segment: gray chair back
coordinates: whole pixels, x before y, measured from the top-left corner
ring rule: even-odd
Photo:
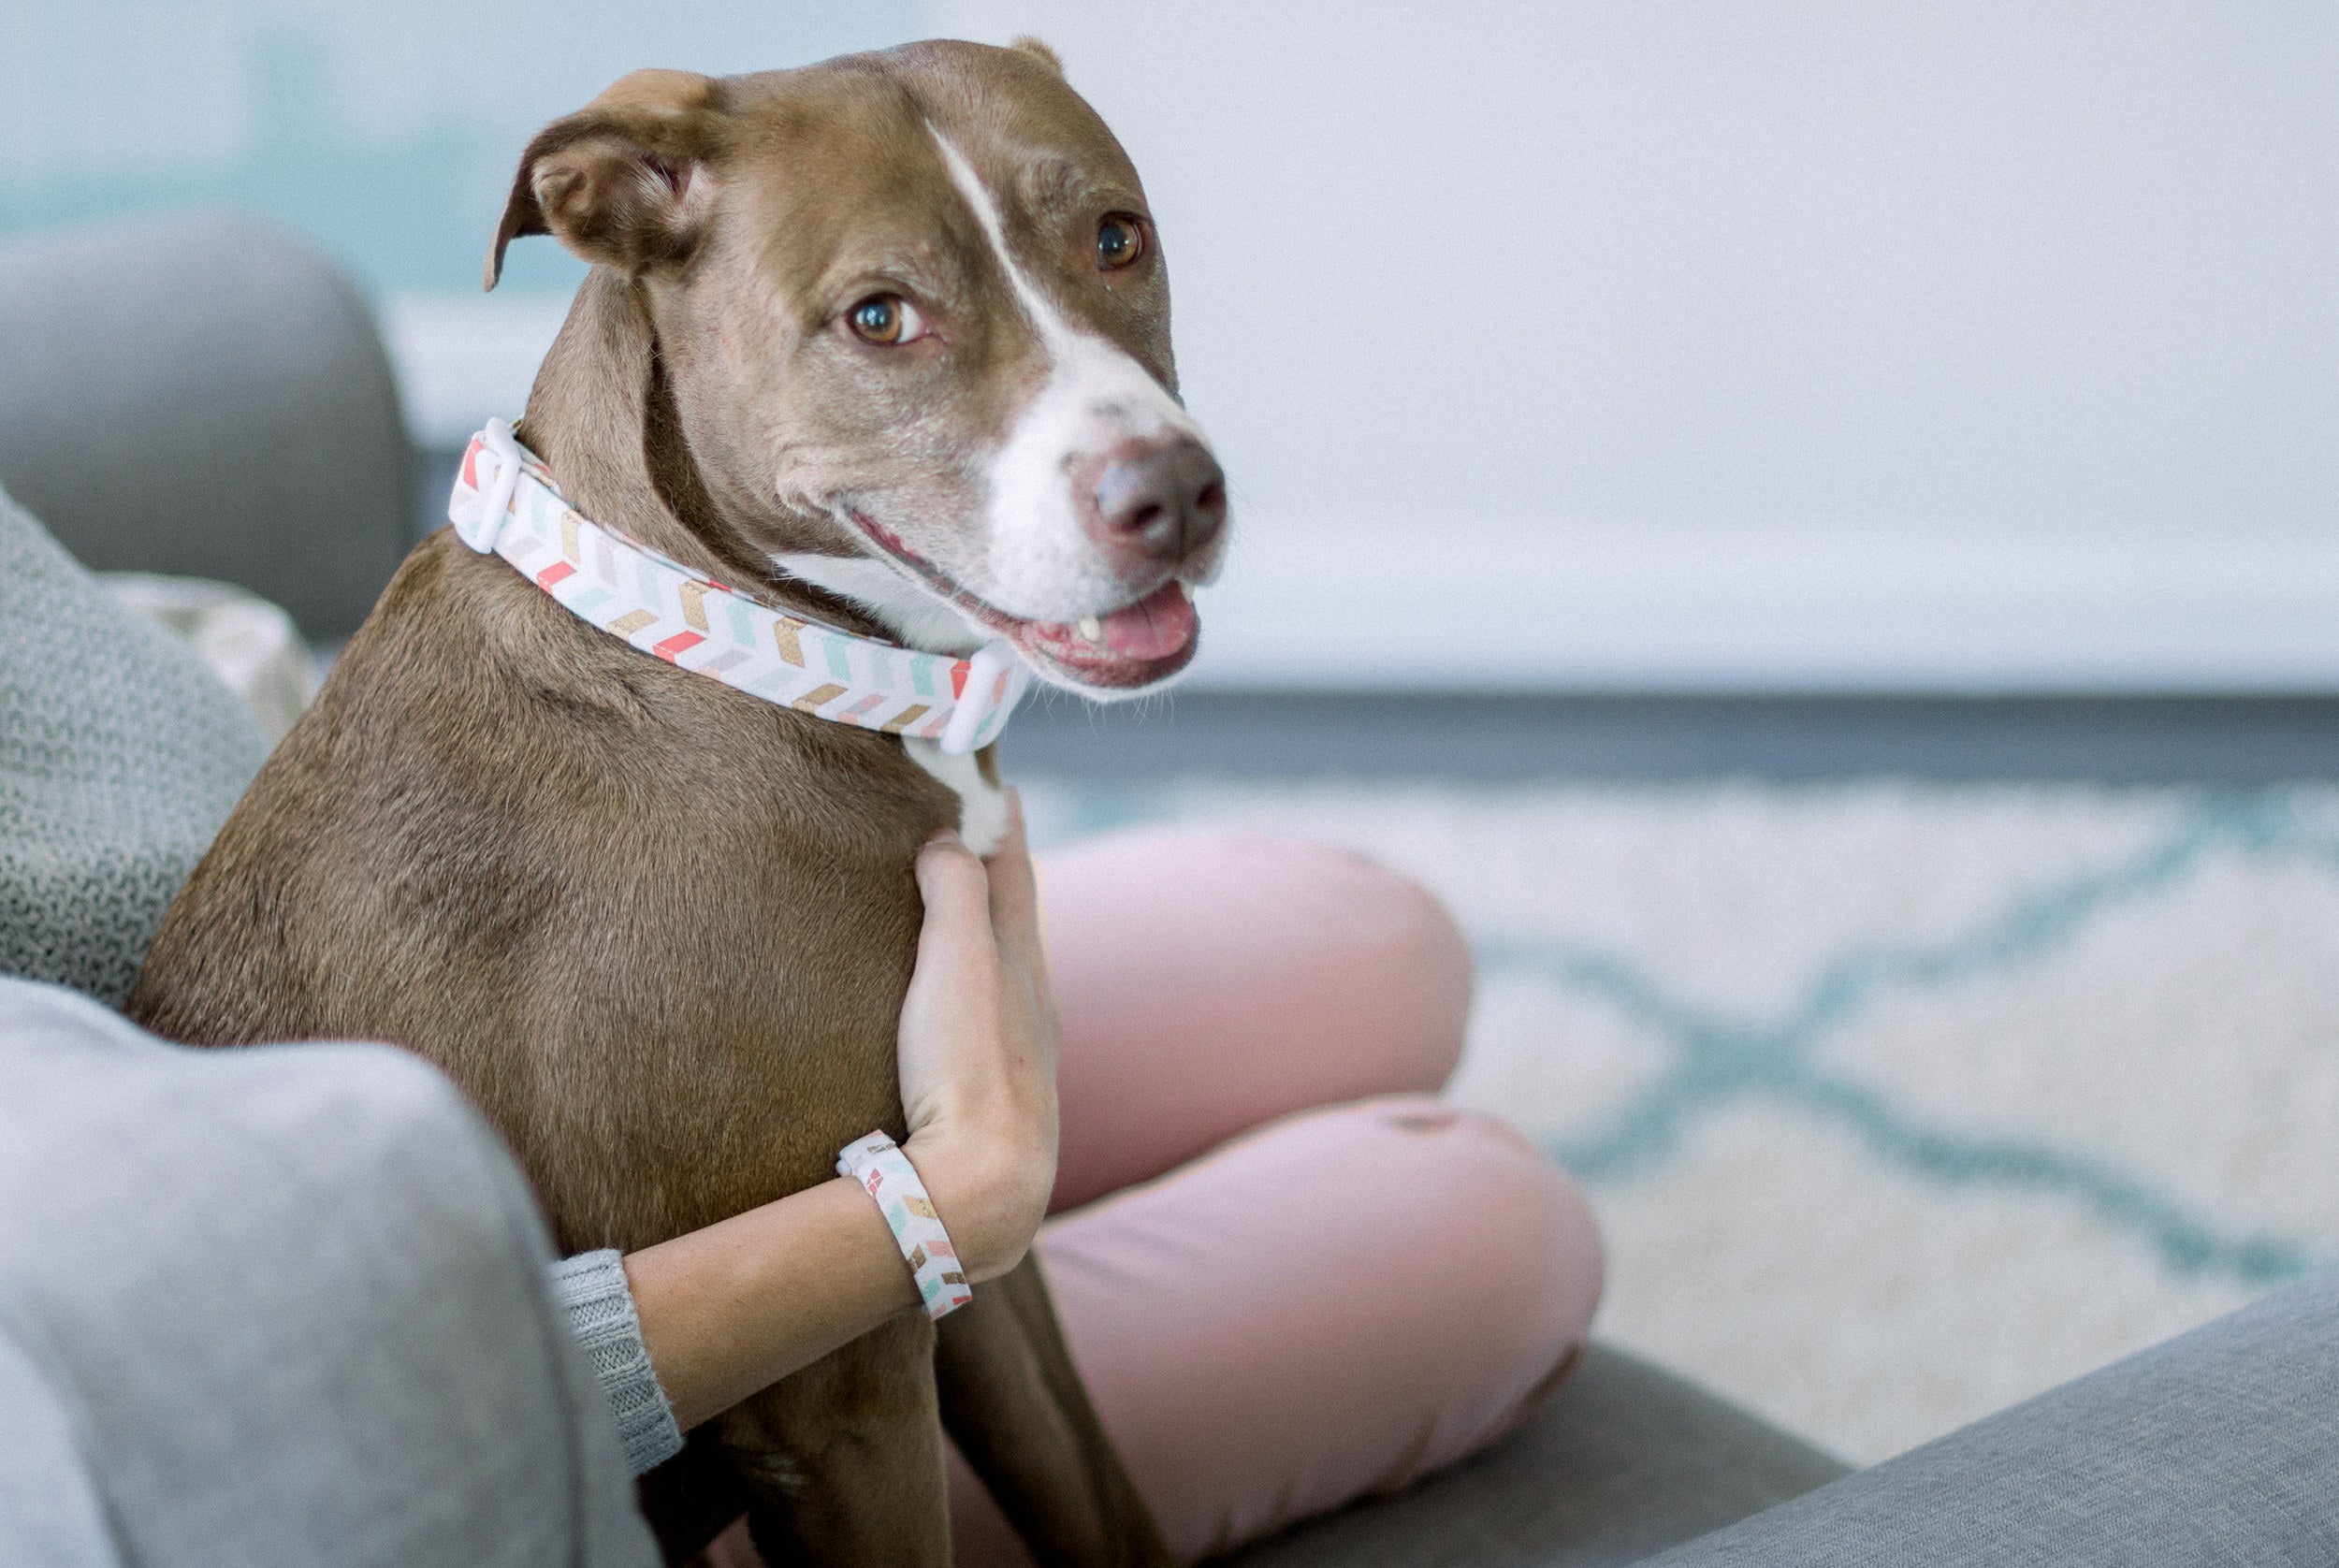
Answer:
[[[389,363],[369,310],[350,283],[320,258],[271,230],[232,216],[203,213],[136,220],[0,244],[0,483],[87,567],[213,577],[282,603],[312,641],[345,637],[367,614],[412,542],[414,460]]]

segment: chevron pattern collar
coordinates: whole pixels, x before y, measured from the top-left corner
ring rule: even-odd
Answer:
[[[577,617],[675,665],[779,704],[834,721],[937,742],[944,754],[966,755],[995,741],[1030,682],[1030,673],[1004,641],[990,642],[966,660],[921,652],[768,608],[583,517],[567,503],[541,459],[517,443],[506,422],[493,419],[466,450],[449,504],[449,518],[462,542],[479,553],[498,555]]]

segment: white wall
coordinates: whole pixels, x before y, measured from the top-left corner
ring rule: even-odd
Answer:
[[[225,201],[295,227],[353,267],[384,304],[421,434],[446,443],[518,404],[577,270],[542,240],[516,247],[507,287],[483,301],[472,282],[516,150],[530,128],[638,64],[761,68],[930,32],[1049,37],[1139,158],[1170,241],[1188,392],[1226,447],[1246,537],[1209,609],[1201,678],[1723,686],[2339,688],[2339,7],[2327,0],[716,0],[661,10],[621,1],[0,0],[0,233],[171,201]]]
[[[918,0],[703,0],[661,7],[623,0],[0,0],[0,235],[161,205],[224,204],[280,224],[327,251],[375,292],[475,291],[479,263],[522,145],[540,124],[579,107],[625,71],[651,63],[721,72],[792,65],[915,36],[923,15]],[[571,291],[583,270],[530,245],[512,254],[516,287]]]
[[[521,147],[539,125],[580,107],[624,72],[651,64],[725,73],[800,65],[841,51],[896,44],[923,31],[920,0],[700,0],[661,7],[617,0],[0,0],[0,238],[158,207],[225,205],[286,228],[333,257],[370,293],[385,320],[415,433],[429,445],[458,445],[489,415],[516,414],[584,268],[543,239],[514,246],[498,294],[482,298],[478,272]]]
[[[1247,539],[1208,619],[1204,675],[1713,686],[2339,688],[2339,8],[2323,3],[1760,4],[1716,0],[1435,4],[934,0],[934,31],[1000,41],[1025,30],[1047,38],[1135,155],[1166,235],[1189,400],[1223,443]],[[1387,629],[1414,604],[1436,629],[1434,656],[1387,657]]]

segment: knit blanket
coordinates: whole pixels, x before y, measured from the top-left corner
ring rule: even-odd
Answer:
[[[115,1004],[126,995],[166,907],[211,840],[268,752],[253,714],[179,637],[118,603],[17,504],[0,493],[0,971],[62,982]]]
[[[1026,788],[1037,837],[1174,817],[1335,840],[1419,878],[1444,897],[1474,941],[1481,980],[1455,1099],[1504,1115],[1540,1138],[1584,1183],[1605,1229],[1611,1276],[1595,1332],[1686,1373],[1854,1461],[1880,1459],[2339,1262],[2339,790],[2246,792],[1896,784],[1791,789],[1737,784],[1630,788],[1242,787],[1199,782],[1135,791],[1070,784]]]

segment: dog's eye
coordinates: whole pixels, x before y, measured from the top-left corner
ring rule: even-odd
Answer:
[[[1140,220],[1127,214],[1110,214],[1100,222],[1097,243],[1098,266],[1107,270],[1123,269],[1136,262],[1144,252],[1145,242],[1143,230]]]
[[[908,342],[925,335],[926,327],[915,308],[897,295],[871,296],[851,307],[848,318],[853,333],[866,341],[890,347]]]

